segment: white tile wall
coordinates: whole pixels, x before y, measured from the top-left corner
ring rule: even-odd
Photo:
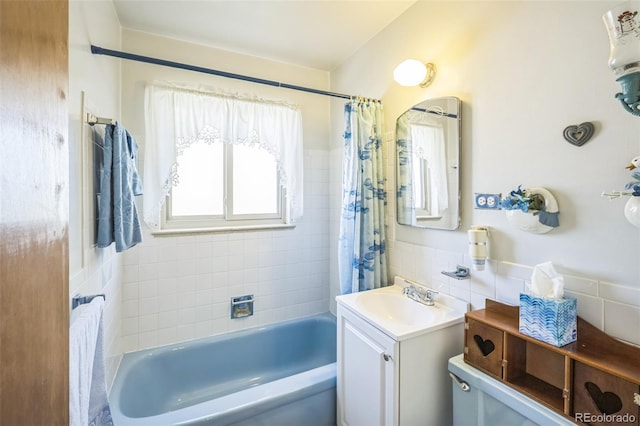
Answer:
[[[459,281],[441,274],[441,270],[454,270],[457,263],[471,265],[467,255],[439,250],[404,242],[396,241],[390,253],[390,271],[392,275],[398,275],[430,285],[440,291],[470,302],[473,309],[482,309],[487,298],[514,305],[519,304],[519,293],[525,289],[533,271],[533,266],[521,265],[493,259],[488,261],[484,271],[471,271],[471,279]],[[593,278],[577,276],[563,272],[560,268],[556,268],[565,280],[565,295],[577,298],[578,315],[595,326],[612,336],[627,342],[640,346],[640,289],[599,281]]]
[[[108,388],[111,386],[122,355],[122,346],[120,338],[122,303],[123,296],[121,283],[122,279],[121,273],[123,256],[115,253],[113,246],[105,249],[96,249],[88,251],[85,267],[70,277],[69,286],[69,303],[71,307],[71,298],[78,294],[82,295],[105,294],[106,300],[103,316],[103,338],[105,358],[105,371]]]
[[[167,237],[154,237],[147,233],[142,244],[126,252],[123,269],[122,339],[125,352],[167,344],[327,311],[329,306],[329,157],[326,151],[306,150],[304,160],[305,167],[304,190],[304,217],[295,229],[239,232]],[[247,318],[230,320],[230,297],[255,294],[254,316]]]

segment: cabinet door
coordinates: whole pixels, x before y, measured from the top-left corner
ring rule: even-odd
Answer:
[[[397,342],[376,329],[358,317],[338,307],[338,351],[337,368],[338,424],[346,426],[386,426],[397,425],[396,382],[396,368]]]
[[[465,328],[465,337],[464,360],[475,367],[499,379],[503,378],[502,371],[503,349],[503,331],[467,317]]]
[[[622,424],[636,425],[640,424],[640,409],[636,400],[640,398],[640,386],[577,361],[574,365],[574,382],[573,386],[574,398],[574,418],[586,424],[593,425]]]

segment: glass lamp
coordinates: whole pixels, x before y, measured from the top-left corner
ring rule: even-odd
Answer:
[[[640,15],[638,15],[638,4],[632,5],[632,2],[626,2],[610,10],[603,15],[603,20],[608,33],[610,44],[610,50],[609,65],[621,86],[622,91],[615,96],[627,111],[636,116],[640,116]]]
[[[431,62],[426,64],[414,59],[407,59],[401,63],[395,68],[393,73],[395,82],[403,86],[414,86],[427,87],[433,81],[436,72],[435,67]]]

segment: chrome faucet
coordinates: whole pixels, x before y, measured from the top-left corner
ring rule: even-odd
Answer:
[[[434,290],[423,288],[425,289],[420,288],[423,286],[417,286],[413,283],[407,280],[404,281],[410,285],[403,289],[403,294],[415,301],[423,304],[429,306],[434,306],[434,300],[433,298],[435,294],[438,294],[438,292]]]

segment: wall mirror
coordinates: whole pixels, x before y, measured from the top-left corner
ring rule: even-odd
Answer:
[[[426,100],[414,106],[402,114],[396,121],[396,172],[397,220],[399,224],[425,228],[452,230],[458,229],[460,223],[459,206],[459,169],[460,147],[460,100],[455,97],[443,97]]]

